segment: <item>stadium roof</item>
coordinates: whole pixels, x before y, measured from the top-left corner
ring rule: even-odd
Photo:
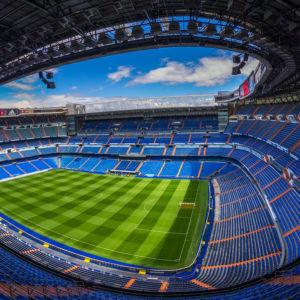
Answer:
[[[141,49],[174,46],[201,46],[221,48],[247,53],[261,60],[267,67],[268,72],[263,86],[258,90],[257,94],[268,94],[272,91],[279,92],[297,90],[300,86],[300,9],[298,0],[251,0],[247,1],[237,0],[129,0],[112,1],[84,0],[64,0],[60,1],[48,0],[2,0],[0,4],[0,84],[53,67],[86,59]]]

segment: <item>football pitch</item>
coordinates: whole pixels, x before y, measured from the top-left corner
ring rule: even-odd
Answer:
[[[187,266],[194,261],[205,220],[208,200],[208,182],[196,180],[153,179],[92,174],[58,169],[0,183],[0,202],[1,212],[23,225],[42,235],[74,248],[109,259],[142,266],[163,269],[175,269]],[[191,209],[178,207],[180,202],[193,202],[197,205]]]

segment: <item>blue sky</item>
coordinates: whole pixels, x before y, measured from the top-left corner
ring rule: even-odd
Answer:
[[[232,91],[241,83],[256,65],[257,61],[251,60],[244,69],[243,74],[236,76],[231,76],[232,60],[232,52],[206,48],[166,48],[134,52],[95,59],[61,67],[54,70],[54,80],[57,88],[52,90],[45,87],[36,74],[16,81],[0,87],[0,107],[12,106],[19,107],[64,105],[71,102],[76,103],[92,103],[113,98],[139,98],[199,94],[214,94],[220,91]]]

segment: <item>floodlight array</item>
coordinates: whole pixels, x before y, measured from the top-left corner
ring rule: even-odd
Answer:
[[[149,22],[125,24],[116,28],[109,27],[109,28],[88,32],[83,35],[79,35],[38,49],[0,66],[0,78],[5,76],[9,73],[13,73],[26,67],[41,63],[43,61],[63,56],[93,48],[99,47],[111,44],[123,43],[132,40],[149,38],[167,35],[185,35],[206,36],[211,38],[224,39],[246,40],[249,39],[249,33],[246,29],[229,24],[221,23],[209,20],[190,20],[178,18],[171,20],[165,18]],[[69,22],[78,22],[78,24],[82,24],[88,20],[88,16],[81,14],[74,16],[71,21],[59,20],[55,26],[53,25],[52,30],[56,32],[66,27]],[[29,39],[36,40],[43,39],[45,35],[43,28],[41,30],[33,32],[29,35]],[[17,41],[24,46],[28,38],[24,36]]]

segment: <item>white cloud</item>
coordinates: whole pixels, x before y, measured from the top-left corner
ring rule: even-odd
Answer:
[[[15,81],[8,83],[3,86],[13,89],[17,89],[19,90],[30,91],[35,89],[35,87],[33,85],[29,84],[22,83],[20,82]]]
[[[0,108],[6,108],[13,107],[22,108],[26,107],[27,108],[48,107],[59,106],[64,106],[69,103],[86,104],[86,105],[91,104],[100,103],[104,105],[108,105],[111,103],[122,101],[126,101],[128,98],[124,97],[120,98],[118,97],[114,98],[92,97],[87,97],[71,94],[65,94],[53,95],[38,97],[33,94],[23,93],[19,93],[14,95],[14,100],[0,100]]]
[[[249,60],[245,66],[241,71],[242,74],[247,76],[250,75],[251,72],[255,70],[259,62],[258,60],[251,58],[253,59],[249,59]]]
[[[224,84],[231,76],[232,66],[232,62],[231,58],[223,56],[217,57],[206,57],[199,59],[196,64],[186,64],[174,61],[167,62],[165,66],[152,70],[145,74],[139,75],[128,84],[140,84],[157,83],[159,82],[172,85],[184,83],[192,83],[198,86],[213,86],[219,84]]]
[[[7,100],[1,100],[1,107],[6,108],[10,107],[21,108],[34,108],[50,106],[55,107],[64,106],[69,103],[86,105],[87,112],[103,111],[122,110],[146,108],[161,107],[171,107],[169,106],[184,107],[202,105],[213,105],[213,97],[205,97],[205,99],[201,97],[197,97],[190,101],[187,101],[185,97],[177,99],[174,103],[174,99],[168,100],[159,98],[147,99],[120,97],[105,98],[103,97],[82,97],[77,95],[69,94],[53,95],[42,98],[36,98],[32,95],[22,95],[28,99],[22,97],[21,92],[17,100],[13,101]]]
[[[31,94],[24,92],[19,92],[21,93],[17,93],[13,95],[14,98],[19,99],[25,99],[29,101],[31,101],[35,99],[35,94]]]
[[[231,72],[233,66],[231,57],[220,53],[217,57],[205,57],[200,59],[195,63],[185,63],[165,60],[163,65],[144,74],[137,73],[135,77],[128,84],[144,84],[160,82],[167,84],[191,83],[197,86],[212,86],[224,83],[232,78]],[[14,100],[0,100],[0,107],[35,107],[58,106],[63,106],[69,103],[87,104],[91,107],[102,107],[105,109],[119,108],[121,102],[127,108],[129,98],[124,97],[122,98],[105,98],[97,96],[93,97],[85,97],[75,92],[67,94],[51,95],[42,95],[39,97],[30,91],[37,87],[27,84],[18,82],[7,83],[7,86],[13,89],[17,89],[12,96]],[[108,75],[111,80],[117,82],[123,78],[130,78],[133,67],[119,66],[118,71]],[[244,76],[249,74],[257,65],[257,60],[251,58],[242,71]],[[141,101],[133,101],[130,107],[134,109],[139,107]],[[97,86],[93,89],[88,91],[101,91],[104,86]],[[76,90],[75,85],[70,89]]]
[[[78,88],[78,86],[73,86],[72,85],[71,90],[77,90]]]
[[[105,88],[103,86],[99,86],[99,87],[91,89],[88,91],[93,92],[101,91]]]
[[[52,68],[45,71],[46,72],[50,72],[54,74],[58,73],[59,70],[56,68]]]
[[[4,108],[5,107],[22,107],[30,108],[43,107],[64,106],[69,103],[89,104],[105,99],[100,97],[82,97],[77,95],[69,94],[65,94],[53,95],[38,97],[34,94],[22,93],[18,93],[13,96],[16,100],[0,100],[0,106]]]
[[[166,62],[165,66],[152,70],[145,74],[138,74],[133,80],[128,83],[128,85],[140,84],[161,83],[172,85],[187,83],[191,83],[198,87],[205,86],[210,86],[221,85],[228,81],[232,76],[232,57],[221,55],[223,56],[211,57],[206,57],[200,58],[196,64],[173,61]],[[249,69],[256,67],[253,65],[257,64],[257,61],[253,59],[243,70],[243,74],[247,75],[250,73]]]
[[[22,82],[27,83],[35,83],[38,79],[38,74],[35,74],[28,76],[21,79]]]
[[[161,61],[160,65],[163,65],[167,63],[170,59],[169,57],[164,57],[166,58],[161,58],[161,60],[159,61]]]
[[[134,68],[131,66],[119,66],[118,69],[118,71],[111,73],[110,73],[107,75],[109,79],[111,79],[114,83],[118,82],[124,78],[129,78],[131,76],[131,72]]]
[[[18,108],[29,108],[30,106],[30,101],[24,100],[22,101],[20,101],[13,104],[13,107]]]

